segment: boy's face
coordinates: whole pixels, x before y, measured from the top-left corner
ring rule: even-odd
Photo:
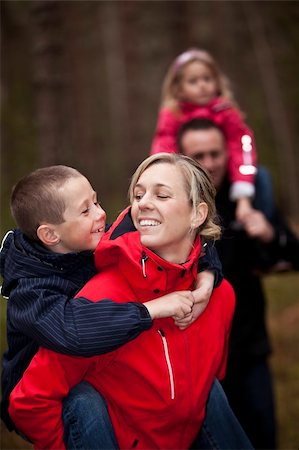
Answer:
[[[66,205],[65,211],[63,215],[65,221],[59,225],[55,225],[55,232],[59,237],[60,241],[55,251],[61,253],[77,252],[85,250],[94,250],[101,239],[105,231],[106,219],[106,214],[97,201],[97,195],[88,181],[84,176],[80,176],[69,179],[60,189]]]

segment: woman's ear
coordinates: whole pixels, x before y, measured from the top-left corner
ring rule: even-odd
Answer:
[[[48,247],[56,245],[60,242],[60,238],[58,234],[56,233],[55,226],[50,224],[43,224],[38,227],[37,231],[37,235],[41,242]]]
[[[192,229],[196,229],[200,227],[205,221],[207,217],[208,213],[208,206],[205,202],[201,202],[198,206],[196,212],[193,216],[191,221],[191,225]]]

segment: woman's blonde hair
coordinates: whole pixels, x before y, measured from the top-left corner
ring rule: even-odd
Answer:
[[[179,105],[178,92],[184,69],[190,62],[198,61],[208,66],[216,80],[218,88],[217,95],[221,96],[230,101],[236,108],[237,105],[228,79],[221,71],[214,58],[207,51],[195,48],[191,48],[178,56],[171,65],[168,70],[165,77],[162,88],[162,94],[161,107],[167,107],[174,112],[179,112]]]
[[[132,177],[129,189],[129,198],[131,205],[134,199],[134,189],[141,175],[151,166],[156,164],[167,163],[175,166],[179,168],[184,178],[184,187],[191,205],[195,214],[200,203],[205,202],[208,207],[208,213],[206,219],[202,225],[198,228],[197,233],[207,239],[211,239],[216,240],[220,238],[221,234],[221,229],[217,222],[217,217],[215,201],[216,190],[206,170],[196,161],[184,155],[172,153],[157,153],[144,160],[138,167]]]

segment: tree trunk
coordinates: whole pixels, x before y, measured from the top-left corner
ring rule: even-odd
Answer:
[[[61,26],[61,21],[59,7],[59,2],[45,0],[41,2],[32,2],[31,17],[32,21],[33,63],[33,72],[34,84],[36,91],[36,117],[38,129],[38,138],[39,146],[40,164],[47,165],[54,163],[61,152],[61,142],[60,138],[63,125],[63,118],[60,113],[61,109],[60,105],[63,101],[62,96],[64,84],[61,69],[61,57],[62,49],[61,34],[60,30]]]
[[[268,105],[269,116],[272,123],[273,132],[277,146],[276,150],[281,167],[281,173],[284,177],[285,182],[284,187],[284,202],[287,206],[286,213],[294,215],[295,219],[299,219],[299,205],[298,186],[296,170],[296,161],[294,149],[286,112],[273,59],[273,55],[266,36],[262,15],[258,11],[256,2],[242,2],[247,20],[248,26],[254,46],[254,50],[256,55],[256,59]]]

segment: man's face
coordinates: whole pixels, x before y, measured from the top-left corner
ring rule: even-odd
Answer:
[[[212,128],[207,130],[189,130],[184,133],[181,139],[181,147],[184,154],[192,158],[201,164],[210,174],[210,175],[217,190],[221,185],[227,170],[227,160],[228,158],[223,135],[218,129]]]

